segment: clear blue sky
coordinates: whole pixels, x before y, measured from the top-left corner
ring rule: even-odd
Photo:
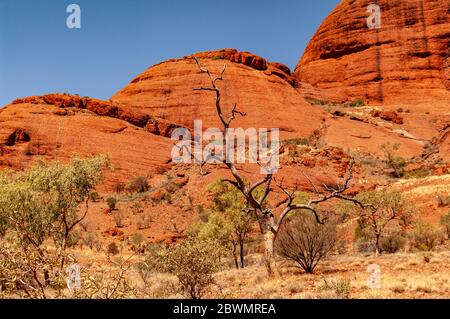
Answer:
[[[229,0],[225,1],[189,0],[0,0],[0,107],[19,97],[56,92],[65,92],[107,99],[124,86],[135,76],[153,64],[172,58],[180,57],[199,51],[227,48],[253,52],[270,60],[284,63],[294,69],[308,42],[323,20],[340,0]],[[71,2],[81,6],[82,29],[68,29],[66,25],[66,8]]]

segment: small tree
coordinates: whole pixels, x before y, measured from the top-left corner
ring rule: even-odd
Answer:
[[[213,275],[219,268],[219,263],[220,249],[215,242],[206,242],[197,238],[190,238],[182,242],[168,247],[163,247],[150,254],[147,260],[147,264],[150,269],[154,269],[163,272],[173,274],[177,277],[182,290],[193,299],[201,299],[206,292],[208,287],[214,283]]]
[[[57,260],[61,270],[64,266],[66,257],[66,249],[70,243],[74,228],[83,221],[87,214],[89,206],[89,194],[103,178],[103,168],[108,162],[108,158],[103,156],[88,158],[73,157],[69,164],[63,165],[57,162],[51,162],[39,161],[31,168],[25,171],[0,173],[0,228],[5,235],[2,245],[9,248],[0,252],[0,260],[9,258],[11,262],[2,266],[7,267],[16,267],[22,271],[23,277],[17,276],[8,277],[7,281],[15,282],[31,297],[29,287],[38,286],[46,286],[52,283],[51,270]],[[56,251],[48,250],[43,243],[49,239],[55,243]],[[10,273],[8,269],[2,269],[0,273]],[[43,289],[41,297],[46,297]],[[24,275],[28,271],[32,276]]]
[[[329,220],[320,225],[311,214],[303,214],[293,213],[286,221],[281,228],[277,238],[275,247],[278,254],[284,258],[295,262],[307,273],[313,273],[318,263],[330,253],[333,249],[337,238],[336,233],[336,222]]]
[[[111,211],[114,211],[116,209],[117,199],[113,197],[108,197],[106,201],[108,206]]]
[[[389,168],[391,168],[394,172],[394,176],[398,178],[399,178],[403,177],[405,172],[406,160],[403,158],[397,155],[397,151],[399,150],[400,146],[398,143],[393,145],[389,143],[388,143],[381,145],[381,149],[384,153],[385,158],[385,162]]]
[[[245,268],[245,243],[255,221],[255,216],[248,213],[249,208],[242,193],[238,189],[220,180],[213,184],[208,188],[214,193],[214,203],[213,210],[222,214],[226,224],[224,228],[229,230],[228,241],[231,246],[232,253],[235,261],[236,268]],[[261,191],[260,187],[254,191],[255,194]],[[238,254],[239,256],[239,263],[238,260]]]
[[[267,204],[269,195],[273,192],[272,183],[274,180],[273,171],[268,168],[266,176],[260,180],[253,183],[248,183],[234,163],[229,160],[231,154],[226,150],[221,162],[231,174],[233,178],[224,180],[233,186],[243,195],[248,206],[247,213],[256,216],[259,226],[260,231],[264,238],[265,250],[264,258],[268,274],[273,275],[277,273],[274,257],[274,243],[279,230],[286,217],[290,212],[298,210],[306,210],[313,213],[318,223],[322,222],[317,210],[317,206],[333,199],[338,199],[356,202],[354,198],[349,198],[344,195],[345,191],[349,188],[352,177],[353,161],[348,165],[344,180],[341,185],[338,181],[334,187],[325,185],[321,190],[314,185],[308,177],[305,177],[311,182],[316,196],[306,203],[300,204],[295,204],[295,199],[294,194],[298,191],[298,187],[290,190],[284,187],[282,182],[277,183],[282,192],[286,195],[286,199],[278,205],[272,207]],[[206,75],[209,81],[209,86],[194,88],[194,91],[202,91],[213,93],[215,97],[215,106],[216,114],[222,125],[222,146],[227,145],[227,138],[231,124],[235,120],[238,115],[242,116],[246,116],[246,114],[238,110],[236,103],[227,116],[224,112],[221,102],[222,101],[221,90],[218,83],[224,80],[224,74],[226,70],[226,63],[220,71],[220,75],[215,76],[210,72],[208,68],[202,66],[197,58],[193,58],[200,72]],[[257,193],[253,192],[260,187],[262,191]],[[188,153],[197,160],[194,154],[187,150]],[[319,139],[322,131],[318,129]],[[186,151],[185,147],[180,147],[180,150]],[[203,172],[204,161],[201,166]],[[265,164],[258,163],[262,166]]]
[[[402,230],[411,223],[412,212],[402,195],[399,191],[379,190],[381,191],[371,191],[358,194],[355,199],[364,205],[353,205],[353,204],[342,206],[345,210],[349,210],[356,215],[360,232],[365,232],[369,239],[372,238],[376,253],[377,254],[382,251],[381,242],[382,238],[386,235],[387,226],[396,223]]]

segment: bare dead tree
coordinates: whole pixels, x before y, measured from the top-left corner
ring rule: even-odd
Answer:
[[[290,212],[298,210],[301,211],[307,211],[313,213],[318,223],[322,223],[317,206],[332,199],[338,199],[350,201],[360,205],[357,201],[344,195],[345,191],[351,186],[353,163],[350,163],[345,177],[343,183],[337,183],[335,187],[323,186],[324,191],[320,191],[312,182],[311,179],[307,178],[314,190],[315,194],[315,198],[310,199],[306,204],[294,204],[295,195],[298,190],[298,186],[290,190],[282,184],[282,181],[277,184],[272,173],[268,173],[261,179],[253,183],[247,183],[243,176],[239,172],[233,161],[228,159],[228,153],[222,159],[224,164],[229,170],[233,178],[223,180],[234,186],[240,191],[251,208],[246,212],[255,214],[260,228],[261,233],[264,237],[265,247],[265,265],[270,276],[276,274],[276,266],[274,260],[274,243],[280,227]],[[215,93],[215,102],[216,112],[223,126],[223,145],[226,145],[226,139],[230,126],[237,115],[246,116],[246,114],[238,110],[235,103],[232,109],[231,113],[228,117],[224,114],[221,103],[221,93],[217,83],[224,80],[224,74],[226,70],[226,64],[221,68],[219,76],[215,76],[194,57],[194,59],[201,73],[206,74],[210,81],[210,86],[206,87],[195,88],[194,91],[207,91]],[[275,180],[276,186],[285,194],[286,199],[281,202],[273,208],[265,204],[270,193],[274,191],[272,186]],[[255,193],[258,188],[264,189],[258,197]]]

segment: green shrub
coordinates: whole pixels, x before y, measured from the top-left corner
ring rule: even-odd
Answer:
[[[384,153],[385,158],[385,162],[389,168],[390,168],[394,171],[394,175],[396,178],[400,178],[404,176],[405,172],[405,168],[407,163],[405,159],[397,155],[397,151],[399,150],[400,146],[400,144],[396,144],[392,145],[389,143],[388,143],[381,145],[381,149]]]
[[[402,235],[400,231],[395,230],[389,232],[384,236],[381,238],[380,243],[381,252],[392,253],[390,254],[395,253],[401,250],[405,246],[406,242],[406,238]]]
[[[181,289],[193,299],[201,299],[204,295],[210,285],[214,283],[213,275],[219,268],[219,250],[214,242],[206,242],[195,238],[191,238],[180,243],[167,247],[163,247],[149,254],[146,260],[146,262],[150,269],[154,269],[158,271],[175,275],[178,279]]]
[[[352,101],[345,104],[344,103],[344,107],[361,107],[365,105],[365,103],[363,99],[359,98]]]
[[[443,235],[441,231],[432,225],[424,222],[420,220],[416,225],[411,235],[411,245],[415,248],[424,251],[430,251],[434,249],[438,245],[443,241]]]
[[[322,291],[333,291],[337,298],[342,299],[347,299],[350,297],[351,289],[351,284],[349,280],[345,278],[338,278],[336,279],[328,279],[330,280],[324,279],[323,283],[320,287],[321,292]]]
[[[99,194],[96,192],[91,192],[90,195],[90,199],[92,202],[96,202],[99,198]]]
[[[116,209],[117,199],[113,197],[108,197],[106,201],[108,206],[111,211],[115,210]]]

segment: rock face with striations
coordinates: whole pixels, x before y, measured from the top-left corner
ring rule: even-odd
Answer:
[[[65,161],[75,154],[86,156],[97,154],[106,154],[110,156],[114,170],[106,175],[106,186],[112,188],[113,183],[126,181],[137,175],[151,175],[167,169],[172,145],[168,139],[147,129],[138,125],[144,123],[139,121],[140,117],[136,114],[118,110],[107,101],[60,94],[50,94],[39,97],[35,96],[16,100],[0,110],[0,168],[22,169],[29,166],[37,157],[43,157],[50,160],[56,159]],[[162,131],[167,128],[166,124],[151,118],[148,122],[157,122],[156,126]]]
[[[363,99],[370,103],[382,104],[386,106],[406,105],[421,111],[448,112],[450,105],[450,60],[449,56],[450,22],[450,1],[443,0],[342,0],[332,13],[328,16],[314,36],[297,66],[295,72],[300,81],[308,83],[330,95],[337,96],[342,100]],[[368,27],[367,20],[370,14],[367,7],[372,3],[377,3],[381,9],[381,24],[379,29]]]

